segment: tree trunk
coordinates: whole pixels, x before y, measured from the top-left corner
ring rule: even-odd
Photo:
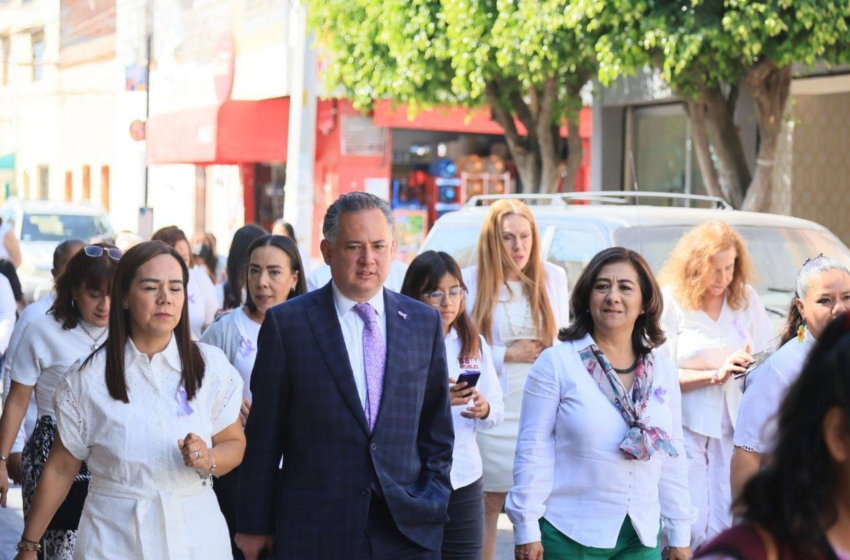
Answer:
[[[564,185],[563,192],[574,192],[575,190],[577,176],[582,164],[583,156],[583,147],[580,135],[580,118],[581,106],[572,103],[573,99],[569,99],[565,108],[565,122],[567,129],[568,160]],[[571,90],[570,95],[580,95],[579,91],[573,92]]]
[[[734,104],[730,103],[719,87],[705,88],[699,97],[704,101],[706,109],[706,129],[710,142],[718,161],[718,180],[724,196],[733,207],[740,208],[742,203],[744,190],[750,182],[751,178],[739,131],[734,121]]]
[[[765,212],[770,210],[773,181],[773,170],[776,148],[782,127],[784,114],[789,96],[792,76],[790,65],[780,68],[771,60],[763,60],[748,70],[745,78],[752,92],[756,109],[756,116],[759,132],[759,146],[755,173],[749,186],[743,206],[745,210]]]
[[[537,113],[534,132],[540,149],[541,172],[540,181],[536,188],[535,193],[549,193],[556,191],[559,175],[559,163],[560,159],[559,148],[560,139],[559,128],[554,121],[554,112],[558,97],[558,84],[556,78],[551,78],[544,84],[543,93],[539,100],[539,109]],[[530,137],[533,131],[529,131]]]
[[[685,104],[686,111],[690,120],[692,139],[697,160],[706,189],[709,195],[726,199],[721,189],[718,176],[717,170],[712,159],[709,140],[706,128],[705,116],[707,109],[704,102],[696,100],[688,100]]]

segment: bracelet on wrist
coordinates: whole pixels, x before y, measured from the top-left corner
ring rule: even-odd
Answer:
[[[213,454],[212,453],[212,449],[209,449],[208,452],[211,461],[211,465],[209,470],[209,474],[212,475],[216,475],[216,462]]]
[[[19,552],[35,552],[40,553],[42,550],[41,544],[37,542],[31,541],[23,538],[19,541],[16,546],[16,550]]]
[[[714,369],[711,373],[711,384],[716,385],[720,384],[719,372],[718,369]]]

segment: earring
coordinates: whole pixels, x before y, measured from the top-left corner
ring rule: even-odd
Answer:
[[[798,342],[802,343],[805,339],[805,335],[806,329],[805,324],[801,324],[798,328],[797,331],[797,335],[796,337]]]
[[[290,293],[294,293],[295,291],[295,287],[293,287],[290,289]]]
[[[76,303],[75,299],[72,299],[71,301],[71,305],[72,309],[76,309]]]
[[[123,303],[122,307],[126,310],[129,309],[129,305],[127,303]]]

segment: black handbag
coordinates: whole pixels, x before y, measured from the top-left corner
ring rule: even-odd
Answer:
[[[65,499],[59,508],[48,526],[48,530],[74,531],[78,529],[82,511],[87,496],[89,480],[74,480],[74,481]]]

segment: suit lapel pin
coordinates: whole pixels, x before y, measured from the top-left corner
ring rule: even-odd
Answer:
[[[405,321],[407,318],[407,314],[403,313],[402,311],[398,311],[398,315],[402,317]]]

